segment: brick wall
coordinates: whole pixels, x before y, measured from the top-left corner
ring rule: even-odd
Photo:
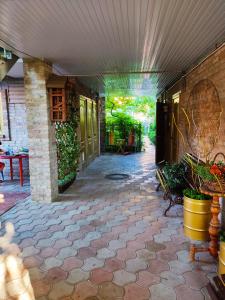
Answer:
[[[49,203],[55,200],[58,195],[58,183],[57,160],[57,155],[55,135],[55,126],[50,120],[50,105],[48,97],[47,88],[46,84],[48,79],[52,72],[51,66],[40,60],[36,59],[24,59],[24,78],[25,98],[27,110],[27,123],[29,143],[29,155],[31,194],[32,200]]]
[[[224,45],[205,59],[205,60],[186,75],[183,79],[178,81],[174,86],[167,91],[167,99],[172,103],[172,95],[180,91],[179,114],[178,127],[184,137],[179,134],[179,153],[177,159],[181,157],[186,152],[191,152],[198,155],[205,160],[206,156],[205,153],[209,152],[211,159],[217,152],[221,152],[225,153],[225,68],[225,45]],[[222,218],[222,225],[225,229],[225,202],[223,199]],[[184,111],[189,115],[190,121],[190,130]]]
[[[28,138],[26,116],[26,110],[24,94],[24,85],[23,80],[19,80],[13,82],[3,83],[1,89],[1,95],[3,111],[4,121],[4,126],[3,133],[6,137],[2,142],[2,149],[7,150],[9,146],[14,151],[16,151],[23,147],[28,148]],[[29,173],[29,168],[28,159],[24,159],[23,164],[24,176],[28,177]],[[13,160],[14,177],[17,178],[19,177],[19,169],[17,160]],[[9,162],[5,159],[6,167],[4,173],[6,179],[10,178],[9,177]],[[7,100],[8,102],[8,110],[7,107]]]
[[[212,158],[216,152],[225,152],[225,137],[224,133],[225,129],[225,45],[209,56],[201,63],[192,70],[184,77],[176,82],[171,88],[167,90],[166,95],[169,102],[172,102],[172,96],[180,91],[179,114],[179,119],[177,122],[178,127],[184,137],[179,134],[179,158],[183,155],[184,152],[191,152],[198,155],[199,154],[201,158],[205,159],[207,151]],[[188,122],[184,111],[188,116]],[[189,121],[190,123],[190,129],[189,129]]]
[[[190,150],[193,152],[198,152],[202,158],[206,157],[205,153],[210,152],[211,157],[218,152],[225,152],[225,137],[224,133],[225,129],[225,45],[209,57],[186,76],[186,89],[181,93],[180,108],[180,120],[179,124],[183,134],[187,139],[187,123],[182,115],[181,109],[184,108],[188,112],[192,108],[196,125],[200,129],[196,136],[199,136],[200,142],[195,145],[184,145],[180,142],[180,155],[182,155],[184,151]],[[191,135],[189,139],[197,139],[192,129]],[[197,146],[202,149],[196,150]]]

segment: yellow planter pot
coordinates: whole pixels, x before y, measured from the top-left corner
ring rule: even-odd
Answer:
[[[219,264],[218,271],[219,275],[225,274],[225,242],[220,242],[219,260]]]
[[[189,198],[185,196],[184,197],[184,235],[193,240],[206,241],[209,239],[209,231],[208,233],[211,217],[211,210],[210,212],[211,204],[211,200],[197,200]]]

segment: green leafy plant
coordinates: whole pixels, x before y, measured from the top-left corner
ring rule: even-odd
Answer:
[[[108,117],[106,121],[106,129],[108,133],[112,131],[114,135],[114,138],[115,142],[119,139],[124,139],[126,144],[128,141],[128,139],[131,132],[133,132],[135,136],[136,145],[140,152],[142,144],[141,142],[142,130],[142,128],[141,123],[135,120],[133,117],[122,112],[118,112],[115,116],[108,116]],[[117,151],[116,147],[114,151]]]
[[[156,143],[156,122],[154,119],[154,122],[150,124],[149,129],[149,137],[151,142],[155,145]]]
[[[77,118],[76,109],[74,100],[76,96],[74,90],[70,90],[67,101],[68,117],[67,122],[55,122],[55,131],[57,151],[58,169],[58,182],[59,186],[63,185],[73,180],[76,176],[80,153],[80,144],[77,135],[76,130],[78,125]]]
[[[202,166],[197,166],[197,170],[198,174],[203,180],[208,181],[214,181],[223,179],[224,181],[225,177],[225,164],[222,162],[214,163],[216,162],[212,162],[208,165]]]
[[[58,176],[59,180],[63,180],[66,176],[72,173],[76,172],[79,156],[79,143],[76,135],[76,131],[77,122],[75,116],[70,121],[61,123],[62,122],[57,122],[56,125],[56,141],[57,145],[58,167]]]
[[[106,130],[108,134],[113,132],[113,135],[115,144],[118,139],[124,139],[127,146],[130,133],[135,134],[135,147],[132,149],[136,151],[141,151],[142,145],[142,136],[148,134],[148,126],[145,124],[149,124],[150,120],[153,120],[155,116],[155,102],[153,98],[149,96],[133,96],[129,94],[129,91],[123,91],[122,93],[118,93],[118,91],[115,93],[108,89],[106,84]],[[154,144],[155,128],[155,124],[153,124],[152,129],[152,141]],[[117,151],[116,145],[108,145],[106,146]],[[106,140],[106,145],[108,142],[108,137]],[[129,150],[133,151],[128,146]],[[115,83],[113,80],[113,86]]]
[[[225,231],[220,231],[220,240],[221,242],[225,242]]]
[[[197,173],[201,179],[202,178],[204,180],[209,181],[213,181],[215,180],[215,176],[214,175],[210,173],[210,167],[202,165],[197,165],[199,166],[196,166]]]
[[[76,178],[76,171],[72,172],[69,174],[65,176],[64,177],[63,179],[59,179],[58,181],[58,185],[61,186],[63,186],[72,181]]]
[[[181,163],[169,165],[167,162],[163,168],[163,171],[165,175],[167,183],[170,189],[182,189],[184,188],[186,183],[185,180],[185,175],[186,173],[184,165],[180,164]]]
[[[183,192],[184,196],[185,196],[192,199],[201,200],[211,200],[211,196],[203,194],[196,190],[188,188],[189,189],[184,189]]]

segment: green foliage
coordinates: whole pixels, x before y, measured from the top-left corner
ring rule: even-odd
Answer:
[[[210,167],[202,165],[197,165],[199,166],[196,166],[197,173],[199,176],[200,177],[204,180],[209,181],[213,181],[215,180],[215,176],[210,173]]]
[[[171,165],[169,164],[167,162],[163,168],[163,172],[166,178],[166,181],[170,189],[175,190],[179,190],[184,188],[185,186],[185,176],[186,172],[185,171],[185,166],[184,168],[183,164],[173,164]]]
[[[76,171],[72,172],[64,177],[63,179],[59,179],[58,181],[58,185],[61,186],[63,186],[69,182],[73,181],[76,177],[76,172],[74,172]]]
[[[123,96],[122,94],[117,96],[108,95],[106,101],[106,128],[107,132],[113,131],[115,143],[119,139],[124,139],[127,143],[129,135],[133,131],[135,134],[135,141],[136,147],[135,151],[141,151],[142,142],[141,141],[142,136],[147,127],[147,124],[154,118],[155,114],[155,102],[152,97],[146,96]],[[154,141],[154,129],[152,126],[152,131],[153,139]]]
[[[66,122],[56,122],[55,125],[56,142],[57,148],[58,170],[58,182],[59,186],[65,184],[69,182],[76,177],[76,173],[80,154],[80,145],[77,136],[76,131],[78,123],[77,121],[76,106],[77,96],[74,88],[69,88],[67,96],[67,105],[68,117]]]
[[[56,122],[56,141],[57,145],[58,167],[58,173],[59,183],[63,181],[67,176],[71,174],[76,177],[76,172],[78,163],[79,155],[79,143],[76,134],[77,122],[76,118],[75,113],[71,115],[69,122]]]
[[[149,129],[149,135],[150,141],[153,142],[151,143],[155,145],[156,143],[156,122],[154,119],[154,122],[150,124]]]
[[[106,102],[106,111],[113,114],[113,113],[122,112],[127,114],[138,113],[143,113],[147,116],[152,117],[155,115],[155,102],[153,98],[145,96],[137,97],[127,97],[123,96],[119,97],[108,96]]]
[[[132,129],[136,128],[139,130],[141,130],[137,127],[142,124],[141,123],[137,121],[132,117],[131,116],[124,113],[119,112],[116,116],[111,116],[107,118],[106,123],[107,129],[113,128],[114,130],[115,138],[124,139],[127,137]]]
[[[107,132],[113,131],[114,135],[114,137],[115,143],[118,139],[122,139],[125,140],[125,145],[128,141],[128,137],[132,130],[133,131],[135,135],[136,147],[137,145],[136,151],[141,151],[142,144],[141,140],[142,132],[143,127],[142,129],[141,123],[137,121],[132,117],[131,116],[121,112],[120,112],[115,116],[111,116],[107,118],[106,123]],[[118,148],[115,144],[113,148],[110,145],[110,150],[113,151],[117,152]]]
[[[190,188],[188,189],[184,189],[183,192],[184,196],[185,196],[192,199],[201,200],[211,200],[211,196],[207,195],[201,193],[196,190],[190,189]]]
[[[225,231],[220,231],[220,240],[221,242],[225,242]]]

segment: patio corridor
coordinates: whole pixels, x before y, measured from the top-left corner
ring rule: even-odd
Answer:
[[[114,155],[105,155],[98,158],[82,173],[74,184],[61,197],[62,202],[47,204],[33,202],[29,199],[24,202],[20,202],[13,208],[2,216],[3,223],[7,220],[14,224],[16,232],[15,241],[20,247],[23,253],[24,263],[29,270],[32,283],[37,300],[71,299],[78,300],[139,300],[150,299],[154,300],[193,299],[210,299],[205,288],[210,277],[215,275],[216,264],[188,263],[188,255],[189,241],[183,237],[182,220],[182,208],[175,208],[171,210],[168,217],[161,216],[166,205],[159,193],[155,193],[154,162],[154,149],[150,145],[145,152],[128,156]],[[128,173],[132,176],[127,181],[112,181],[104,178],[106,174],[116,172]]]

